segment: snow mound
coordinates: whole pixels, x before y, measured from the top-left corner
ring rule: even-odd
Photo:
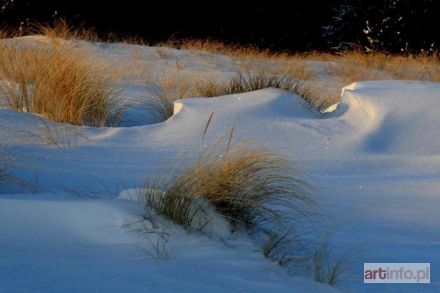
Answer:
[[[439,153],[440,147],[440,138],[437,134],[440,121],[439,111],[440,107],[440,84],[436,83],[400,81],[375,81],[373,82],[356,82],[344,88],[342,95],[343,103],[348,106],[347,112],[340,118],[349,120],[352,125],[365,136],[361,143],[365,151],[385,154],[434,155]]]

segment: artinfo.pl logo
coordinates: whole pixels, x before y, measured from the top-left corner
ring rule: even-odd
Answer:
[[[364,263],[364,283],[430,283],[430,263]]]

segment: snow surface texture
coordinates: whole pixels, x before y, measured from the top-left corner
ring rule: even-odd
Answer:
[[[334,111],[323,114],[311,110],[300,97],[274,89],[208,99],[195,98],[178,101],[180,110],[167,121],[152,125],[101,129],[83,128],[77,130],[82,134],[67,149],[43,144],[29,133],[37,131],[39,122],[31,115],[0,108],[0,125],[8,126],[0,131],[1,140],[14,147],[14,155],[19,158],[13,174],[31,181],[36,178],[41,189],[35,194],[13,194],[14,188],[4,190],[0,198],[0,291],[120,291],[183,292],[330,292],[336,289],[304,279],[289,276],[286,270],[265,259],[250,240],[233,237],[225,243],[205,236],[187,234],[178,227],[170,226],[168,243],[170,259],[163,261],[148,256],[149,244],[139,240],[139,235],[128,232],[124,226],[138,220],[143,213],[142,206],[124,193],[118,196],[120,189],[138,187],[142,178],[173,167],[184,159],[190,160],[194,154],[191,150],[200,148],[203,127],[210,114],[215,112],[206,141],[212,142],[228,134],[233,124],[236,130],[235,139],[279,150],[292,156],[300,168],[308,172],[312,182],[320,188],[316,200],[331,222],[343,221],[334,237],[338,252],[355,251],[346,268],[348,273],[337,289],[358,292],[381,291],[390,292],[415,291],[440,292],[440,273],[435,268],[440,261],[440,172],[440,138],[439,133],[440,85],[435,83],[399,81],[370,81],[355,83],[342,89],[342,101]],[[363,285],[363,262],[431,262],[431,285]],[[106,45],[99,48],[100,53],[123,59],[128,46]],[[197,63],[195,57],[186,51],[174,51],[190,63]],[[84,198],[60,191],[66,188],[83,192]],[[127,95],[139,90],[139,86],[127,83]],[[144,50],[147,54],[152,48],[136,46],[135,50]]]

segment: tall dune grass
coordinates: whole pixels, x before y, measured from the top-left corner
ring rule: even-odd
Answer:
[[[281,225],[284,221],[306,216],[312,209],[313,201],[309,196],[310,186],[300,179],[302,174],[290,165],[287,159],[262,148],[232,147],[229,143],[222,150],[216,147],[203,151],[199,155],[195,163],[178,172],[164,187],[147,185],[145,189],[145,202],[160,214],[185,227],[193,227],[194,222],[200,223],[206,216],[203,202],[208,202],[229,222],[232,232],[241,229],[256,231],[265,231],[277,223]],[[287,209],[288,213],[281,212]]]
[[[438,55],[436,53],[412,55],[391,55],[379,52],[367,53],[359,51],[352,51],[336,56],[327,56],[327,61],[334,61],[328,64],[327,73],[331,76],[335,76],[345,83],[350,83],[355,81],[368,80],[383,80],[396,79],[409,80],[440,81],[440,64]]]
[[[292,214],[305,214],[306,208],[313,203],[307,193],[309,186],[294,175],[295,171],[284,158],[264,149],[250,149],[246,147],[228,147],[223,154],[219,154],[208,152],[200,156],[194,167],[186,171],[177,181],[177,185],[190,185],[194,194],[200,194],[212,204],[230,223],[234,230],[241,227],[248,229],[265,229],[267,224],[284,220],[286,216],[277,208],[282,207],[290,210]]]
[[[242,146],[230,146],[230,140],[223,149],[217,146],[203,150],[194,163],[180,170],[165,183],[157,181],[148,181],[140,193],[145,205],[146,217],[150,222],[151,210],[190,231],[199,231],[208,226],[215,229],[211,222],[220,223],[213,219],[212,208],[227,221],[231,232],[247,232],[260,248],[264,256],[300,276],[309,276],[320,282],[335,285],[340,279],[344,271],[348,255],[335,258],[329,247],[329,241],[318,247],[310,245],[311,224],[317,214],[315,204],[311,196],[312,186],[303,181],[304,175],[292,166],[288,159],[262,148],[254,148]]]
[[[286,158],[262,148],[253,148],[242,146],[232,148],[229,142],[220,150],[217,146],[203,151],[194,163],[184,168],[168,181],[164,183],[159,181],[147,182],[141,193],[148,220],[151,208],[158,214],[190,231],[204,230],[214,220],[211,207],[228,222],[231,232],[246,232],[253,238],[265,257],[276,262],[296,275],[313,277],[316,281],[334,286],[342,277],[349,254],[337,258],[330,249],[330,238],[326,238],[322,245],[311,245],[311,227],[317,213],[311,194],[313,187],[301,179],[305,176],[293,167]]]
[[[322,103],[314,93],[314,91],[301,80],[292,75],[287,72],[270,71],[259,69],[261,70],[253,71],[248,70],[244,71],[237,71],[237,75],[225,83],[220,83],[212,81],[201,82],[198,86],[197,91],[197,95],[204,97],[213,97],[240,93],[254,91],[269,88],[276,88],[291,92],[300,96],[313,107],[319,110],[323,107]]]
[[[164,90],[159,88],[154,90],[151,95],[146,98],[146,105],[153,113],[154,117],[153,117],[155,121],[160,122],[166,121],[168,119],[173,115],[174,111],[174,105],[173,101],[176,100],[168,92]]]
[[[97,34],[93,28],[88,28],[84,25],[78,26],[74,26],[70,24],[66,19],[61,18],[49,23],[36,23],[32,24],[28,30],[29,33],[32,34],[44,35],[54,41],[61,40],[79,40],[96,41],[99,39]]]
[[[235,77],[231,79],[227,82],[222,84],[216,83],[211,81],[207,83],[199,85],[199,93],[203,96],[208,97],[221,96],[258,90],[271,87],[285,90],[297,93],[300,91],[302,82],[293,77],[285,74],[281,75],[274,72],[267,72],[262,70],[257,72],[252,72],[248,70],[246,71],[238,71]]]
[[[10,38],[22,36],[23,32],[19,30],[15,30],[9,27],[5,26],[1,27],[0,28],[0,40]]]
[[[4,81],[0,86],[0,97],[6,101],[11,108],[17,111],[37,113],[54,121],[71,123],[76,125],[103,126],[117,123],[120,104],[118,102],[118,90],[114,89],[111,71],[105,65],[92,58],[86,49],[67,45],[52,45],[44,47],[20,46],[15,43],[0,44],[0,79]]]

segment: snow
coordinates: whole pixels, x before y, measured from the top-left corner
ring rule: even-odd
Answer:
[[[33,195],[19,194],[13,196],[5,196],[1,197],[0,216],[2,224],[2,259],[0,263],[1,291],[22,291],[67,292],[88,291],[93,292],[112,291],[119,292],[123,291],[190,292],[222,292],[229,290],[236,292],[299,292],[306,290],[325,292],[329,289],[323,285],[319,286],[303,279],[292,278],[272,263],[263,259],[251,244],[241,241],[235,241],[226,246],[222,243],[202,236],[189,235],[176,228],[172,232],[173,237],[169,239],[172,256],[169,260],[156,260],[148,254],[148,243],[137,241],[137,235],[133,235],[121,228],[121,224],[130,223],[142,214],[140,206],[131,201],[112,199],[88,200],[60,194],[37,194]]]
[[[316,292],[349,291],[358,292],[381,291],[398,292],[403,291],[440,292],[440,273],[434,269],[440,261],[440,179],[440,137],[438,133],[440,101],[440,84],[414,81],[364,81],[343,87],[341,102],[322,114],[309,108],[300,97],[275,89],[270,89],[215,98],[191,98],[177,101],[174,115],[166,121],[154,124],[137,116],[138,110],[128,117],[144,123],[131,123],[119,128],[79,128],[81,135],[70,147],[62,148],[44,144],[29,133],[36,132],[40,124],[31,114],[14,112],[6,108],[0,109],[1,140],[13,147],[13,154],[18,158],[14,174],[41,186],[35,194],[16,193],[16,188],[5,188],[0,196],[0,291],[105,291],[216,292]],[[190,161],[202,144],[203,127],[212,112],[213,118],[206,140],[208,144],[227,136],[231,127],[235,127],[234,144],[239,141],[266,147],[291,155],[299,168],[308,172],[311,182],[319,188],[315,198],[330,223],[342,222],[334,236],[335,249],[338,253],[353,252],[346,269],[348,273],[336,289],[307,279],[292,276],[283,268],[264,258],[253,243],[243,235],[223,235],[222,239],[188,233],[170,223],[163,223],[170,235],[167,244],[169,256],[165,261],[150,256],[152,245],[137,233],[130,233],[126,226],[140,219],[143,213],[143,206],[127,193],[130,188],[139,188],[143,178],[166,172],[185,161]],[[363,285],[363,262],[431,262],[431,285]],[[200,52],[161,48],[171,58],[180,58],[186,62],[188,71],[216,73],[224,78],[233,72],[233,65],[226,57],[211,54],[212,63],[200,62]],[[127,60],[135,50],[164,72],[173,70],[154,54],[156,48],[118,44],[108,45],[90,44],[99,56],[113,60]],[[123,84],[127,99],[134,99],[143,94],[142,84],[128,81]],[[69,193],[66,189],[79,191],[80,197]]]

